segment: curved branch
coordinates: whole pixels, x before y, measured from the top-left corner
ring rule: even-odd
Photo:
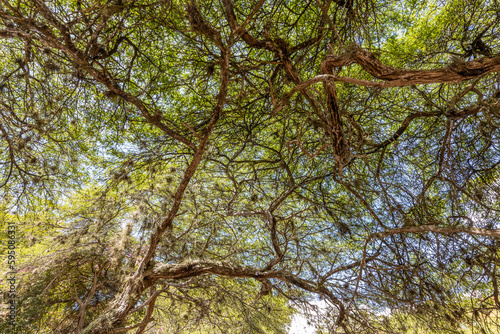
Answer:
[[[373,150],[365,154],[370,154],[375,152],[382,148],[386,147],[387,146],[398,139],[404,132],[410,124],[415,118],[424,117],[434,117],[439,115],[439,113],[438,113],[419,112],[408,115],[400,126],[392,136],[381,143],[377,145],[377,147]]]
[[[339,315],[336,324],[341,325],[345,317],[345,308],[341,301],[331,292],[323,286],[307,280],[302,279],[290,273],[281,270],[261,271],[254,267],[239,265],[216,261],[204,260],[198,260],[176,264],[156,264],[149,270],[144,272],[144,281],[154,282],[159,279],[183,279],[202,275],[203,274],[212,274],[230,277],[249,278],[253,278],[259,280],[273,278],[288,283],[292,284],[304,290],[315,293],[321,294],[329,298],[339,309]]]
[[[442,234],[448,234],[465,233],[473,235],[478,235],[488,237],[500,238],[500,229],[489,229],[473,227],[444,227],[433,225],[420,225],[422,226],[405,227],[399,228],[389,229],[383,232],[372,234],[368,237],[367,241],[374,238],[384,238],[391,235],[405,233],[415,233],[432,232]]]
[[[36,37],[41,43],[49,47],[57,49],[69,56],[77,67],[86,71],[91,76],[109,89],[110,92],[135,106],[140,112],[147,122],[155,126],[174,139],[184,144],[196,152],[196,145],[182,135],[171,129],[162,122],[162,118],[160,114],[152,113],[142,100],[123,90],[109,74],[107,70],[99,70],[89,63],[87,55],[83,52],[75,47],[70,36],[63,23],[53,23],[56,19],[45,6],[43,9],[44,17],[58,28],[64,39],[64,43],[56,36],[52,30],[42,23],[33,20],[18,17],[2,16],[13,20],[27,30],[36,33],[40,37]],[[8,37],[15,37],[14,32],[9,32]],[[44,6],[43,2],[37,1],[37,5]],[[34,35],[29,37],[35,39]]]

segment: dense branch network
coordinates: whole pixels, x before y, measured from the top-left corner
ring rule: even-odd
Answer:
[[[50,179],[87,179],[90,187],[102,188],[97,195],[81,195],[80,207],[61,219],[64,237],[75,238],[77,252],[62,251],[47,259],[47,277],[64,290],[64,298],[46,304],[78,305],[59,328],[77,333],[144,332],[153,324],[157,305],[195,305],[206,318],[211,302],[203,302],[203,289],[214,286],[249,309],[270,296],[296,302],[316,293],[326,299],[330,313],[325,324],[329,331],[347,333],[364,330],[368,333],[394,329],[379,319],[380,309],[393,308],[406,317],[419,306],[431,313],[444,306],[443,317],[452,312],[451,299],[459,299],[474,281],[490,285],[495,304],[499,308],[497,278],[498,195],[498,92],[493,93],[494,73],[500,72],[500,58],[494,48],[473,59],[455,59],[445,65],[438,53],[437,61],[398,68],[383,63],[398,63],[396,58],[376,56],[371,42],[358,45],[352,42],[372,37],[366,26],[355,26],[359,18],[367,17],[363,24],[378,20],[375,2],[334,1],[281,4],[262,0],[251,4],[222,0],[218,11],[226,17],[218,21],[209,3],[193,0],[181,6],[170,2],[120,1],[107,4],[30,1],[0,3],[0,35],[19,58],[0,80],[5,94],[0,104],[0,130],[6,149],[1,157],[5,172],[0,188],[19,181],[18,194],[41,183],[32,181],[42,168],[47,169],[43,185],[50,189]],[[66,147],[79,147],[84,158],[80,166],[69,153],[67,160],[99,179],[88,181],[88,175],[50,173],[50,166],[35,156],[69,151]],[[254,279],[261,290],[253,302],[224,285],[228,279],[239,282],[252,291]],[[456,319],[476,319],[474,312],[492,303],[486,298]],[[498,26],[493,19],[475,40],[475,49]],[[66,94],[46,103],[42,96],[59,90]],[[70,72],[77,83],[60,84]],[[28,138],[33,132],[36,144],[28,150]],[[63,186],[80,190],[78,180]],[[84,105],[77,101],[81,95],[90,96]],[[344,52],[334,56],[332,44]],[[157,13],[159,7],[167,13],[168,19]],[[89,142],[97,143],[91,152]],[[52,282],[40,288],[49,290]]]

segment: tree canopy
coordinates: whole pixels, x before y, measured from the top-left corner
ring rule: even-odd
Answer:
[[[294,311],[319,298],[327,305],[322,318],[312,320],[319,333],[498,333],[500,300],[498,286],[499,245],[500,3],[496,0],[310,0],[302,1],[182,0],[1,0],[0,5],[0,175],[2,239],[7,236],[7,222],[17,225],[17,329],[23,333],[248,333],[285,333]],[[10,324],[0,323],[0,329],[8,333]]]

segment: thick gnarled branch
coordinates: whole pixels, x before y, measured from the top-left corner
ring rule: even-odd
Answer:
[[[436,69],[422,70],[396,69],[390,66],[384,64],[376,58],[374,54],[362,49],[357,46],[353,46],[350,50],[339,56],[331,56],[324,60],[322,65],[324,69],[323,73],[334,74],[334,69],[337,68],[350,65],[354,63],[359,65],[367,72],[376,78],[386,81],[390,81],[392,86],[405,86],[419,84],[428,84],[439,83],[458,82],[470,79],[493,72],[500,72],[500,56],[483,57],[472,61],[460,63],[453,63],[446,67]]]

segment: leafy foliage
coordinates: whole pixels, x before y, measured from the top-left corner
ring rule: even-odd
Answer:
[[[320,1],[172,1],[136,0],[89,1],[3,0],[0,4],[0,118],[0,178],[2,223],[16,222],[18,229],[18,329],[24,333],[108,333],[114,331],[144,333],[286,333],[296,304],[304,306],[319,296],[327,304],[324,314],[314,322],[320,331],[335,333],[391,333],[400,332],[465,333],[498,331],[499,197],[500,54],[500,8],[497,1],[372,1],[348,0]]]

